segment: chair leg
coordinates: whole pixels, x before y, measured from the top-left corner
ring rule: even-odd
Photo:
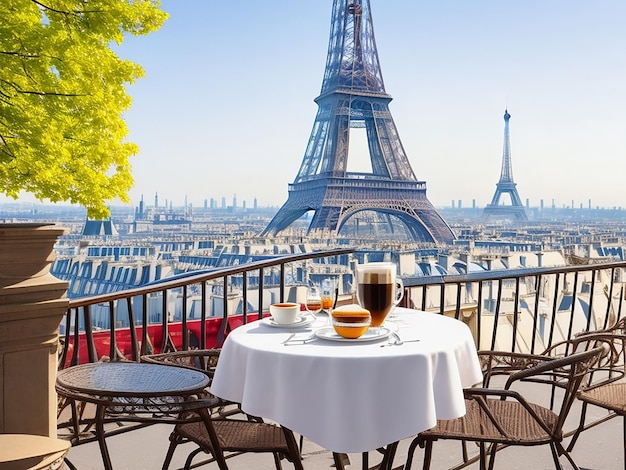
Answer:
[[[559,461],[559,457],[555,444],[551,442],[550,447],[553,459],[555,465],[555,469],[560,470],[562,470],[562,466],[561,466]]]
[[[624,466],[625,470],[626,470],[626,415],[624,415],[623,417],[622,415],[623,423],[623,431],[624,449]]]
[[[195,456],[205,451],[201,448],[197,448],[189,454],[185,462],[183,469],[186,470],[190,470],[192,467],[192,463]]]
[[[66,456],[63,461],[66,467],[71,470],[78,470]]]
[[[384,452],[383,458],[379,466],[379,470],[392,470],[393,466],[393,462],[398,445],[398,441],[388,445]]]
[[[72,420],[73,435],[72,439],[72,443],[78,442],[80,437],[80,418],[76,403],[76,401],[72,399],[70,404],[71,408]]]
[[[281,459],[280,455],[276,452],[273,452],[273,456],[276,470],[282,470]]]
[[[104,418],[106,410],[106,405],[97,405],[95,421],[96,423],[96,432],[98,439],[99,446],[102,457],[105,470],[112,470],[113,468],[107,446],[105,438],[104,423]]]
[[[416,448],[419,443],[419,438],[415,438],[411,443],[408,449],[407,454],[407,458],[404,466],[404,470],[410,470],[412,465],[412,462]]]
[[[560,442],[556,442],[558,443],[554,443],[554,446],[557,451],[557,458],[558,460],[558,455],[564,455],[574,470],[579,470],[579,468],[569,453],[562,445]]]
[[[568,445],[567,449],[568,453],[572,451],[577,440],[584,429],[585,418],[586,416],[587,403],[583,401],[581,408],[581,415],[579,424]]]
[[[170,435],[170,444],[164,461],[162,466],[162,470],[168,470],[170,464],[173,457],[174,452],[177,446],[181,441],[181,437],[177,434],[175,428]]]
[[[333,452],[333,458],[336,470],[345,470],[344,460],[348,457],[347,454]],[[349,460],[348,463],[349,465]]]
[[[487,449],[484,442],[479,442],[480,456],[480,470],[487,470],[488,465],[489,470],[493,470],[495,463],[495,457],[497,450],[497,445],[493,444]],[[489,453],[489,459],[486,458]]]
[[[626,415],[622,417],[622,435],[624,442],[624,469],[626,470]]]
[[[433,441],[431,440],[427,440],[425,446],[425,451],[423,465],[423,470],[429,470],[432,457],[432,453]],[[409,466],[407,469],[407,470],[411,467]],[[413,450],[415,449],[414,447]]]
[[[292,432],[292,431],[287,428],[281,426],[285,437],[290,454],[290,459],[293,465],[296,470],[304,470],[302,462],[301,454],[299,450],[298,445]]]
[[[207,432],[212,445],[213,451],[213,457],[216,461],[220,470],[229,470],[223,453],[219,444],[219,440],[214,428],[213,427],[211,421],[211,417],[206,409],[201,409],[196,412],[201,416],[201,417],[206,427]]]

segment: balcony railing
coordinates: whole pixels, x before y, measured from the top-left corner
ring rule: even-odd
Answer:
[[[269,304],[268,296],[274,296],[271,301],[284,301],[288,291],[293,300],[299,300],[298,286],[302,287],[311,276],[350,276],[354,249],[337,249],[281,257],[184,276],[121,292],[71,300],[64,323],[59,368],[100,360],[106,355],[111,360],[121,359],[138,360],[141,355],[160,351],[196,348],[220,348],[230,329],[266,314],[263,307]],[[539,352],[559,340],[568,338],[580,331],[606,327],[622,317],[626,261],[573,266],[484,271],[458,275],[403,277],[405,288],[402,306],[449,315],[466,322],[472,331],[479,349],[494,349],[525,352]],[[221,312],[211,308],[210,296],[221,297]],[[227,300],[233,295],[233,286],[237,286],[238,310]],[[104,327],[98,329],[93,323],[96,309]],[[179,316],[171,318],[172,305],[178,305]],[[260,308],[251,309],[250,295]],[[344,299],[351,300],[350,292],[344,291]]]
[[[452,316],[467,323],[472,330],[478,349],[539,353],[558,341],[569,339],[578,332],[605,328],[621,318],[625,295],[624,287],[626,262],[603,263],[569,266],[484,271],[460,275],[450,275],[404,278],[405,292],[405,303],[414,308]]]
[[[179,349],[220,347],[230,329],[261,317],[264,313],[265,295],[278,294],[273,302],[285,302],[287,289],[304,285],[304,271],[323,271],[322,275],[337,276],[349,267],[345,257],[354,252],[351,248],[276,257],[271,259],[194,274],[185,275],[141,287],[114,293],[70,300],[69,308],[62,326],[59,368],[63,368],[81,363],[99,361],[106,355],[111,361],[124,358],[137,361],[143,354]],[[231,311],[232,305],[228,300],[233,294],[233,286],[238,286],[240,311]],[[221,311],[219,316],[210,306],[210,298],[215,295],[221,298]],[[170,316],[173,303],[180,308],[179,322]],[[259,308],[251,312],[248,296],[256,292],[255,301]],[[290,274],[290,268],[297,269],[301,276]],[[191,318],[190,304],[196,307]],[[93,321],[96,314],[100,320]]]

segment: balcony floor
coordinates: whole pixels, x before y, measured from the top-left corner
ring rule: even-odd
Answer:
[[[107,439],[114,468],[121,470],[151,470],[160,469],[169,443],[168,437],[172,426],[160,424],[112,437]],[[618,417],[584,432],[571,455],[582,470],[613,470],[624,469],[622,419]],[[554,468],[550,451],[546,445],[532,448],[517,447],[505,449],[497,454],[496,469],[517,470],[541,470]],[[67,456],[79,470],[103,470],[98,444],[94,442],[73,447]],[[441,470],[451,468],[461,461],[460,444],[455,441],[437,441],[434,446],[431,470]],[[334,467],[331,453],[305,439],[303,450],[303,462],[305,469],[320,470]],[[228,460],[231,469],[254,470],[274,468],[271,455],[259,454],[247,454]],[[170,469],[182,468],[188,450],[192,449],[192,443],[178,448]],[[411,439],[401,441],[393,468],[402,468]],[[349,454],[351,464],[346,469],[361,470],[361,454]],[[579,407],[577,403],[569,417],[567,429],[572,429],[577,421]],[[418,448],[412,468],[420,470],[424,451]],[[603,417],[604,411],[591,407],[587,416]],[[381,459],[378,452],[370,452],[370,467]],[[563,456],[560,464],[566,469],[571,468]],[[213,463],[200,468],[214,469],[218,466]],[[286,460],[283,465],[284,469],[294,468]],[[474,470],[479,468],[478,462],[466,468]],[[470,445],[470,452],[476,446]]]

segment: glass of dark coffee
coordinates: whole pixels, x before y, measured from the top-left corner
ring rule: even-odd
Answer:
[[[357,285],[357,298],[360,306],[370,311],[372,327],[378,327],[382,325],[390,312],[402,299],[404,290],[402,280],[396,277],[396,271],[397,269],[395,263],[387,262],[377,262],[358,265],[356,269]]]

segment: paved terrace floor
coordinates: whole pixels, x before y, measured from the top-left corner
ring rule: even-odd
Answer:
[[[111,437],[107,439],[114,468],[118,470],[160,470],[169,442],[168,438],[172,426],[160,424]],[[618,417],[586,431],[581,436],[571,456],[582,470],[613,470],[624,469],[622,419]],[[497,456],[495,468],[505,470],[541,470],[554,468],[549,446],[534,447],[513,447],[500,451]],[[437,441],[434,446],[431,470],[440,470],[452,468],[461,461],[460,443],[453,441]],[[103,470],[98,444],[94,442],[73,447],[68,455],[72,463],[80,470]],[[305,439],[303,449],[303,464],[305,469],[321,470],[334,468],[332,453]],[[232,470],[261,470],[274,468],[271,454],[248,454],[235,457],[227,462]],[[188,451],[195,448],[188,444],[178,448],[170,469],[182,468]],[[411,439],[401,441],[394,464],[394,469],[401,469],[406,459],[406,452]],[[362,466],[361,454],[349,454],[350,462],[346,470],[360,470]],[[567,429],[572,429],[577,421],[579,407],[577,403],[570,416]],[[412,468],[422,469],[423,451],[418,448]],[[374,451],[369,454],[370,467],[380,461],[380,454]],[[596,408],[589,410],[589,416],[603,416],[604,412]],[[572,468],[563,456],[560,462],[564,469]],[[466,467],[472,470],[478,469],[480,464],[476,463]],[[285,460],[282,468],[289,469],[294,467]],[[217,465],[213,463],[200,468],[216,469]]]

